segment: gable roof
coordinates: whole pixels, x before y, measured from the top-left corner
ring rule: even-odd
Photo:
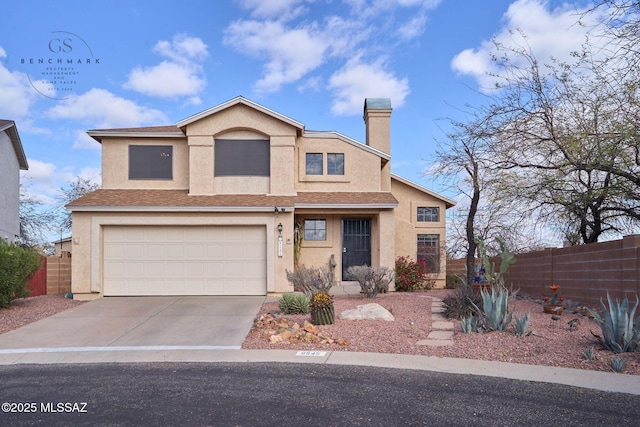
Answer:
[[[441,200],[445,202],[445,205],[447,209],[456,205],[455,201],[440,194],[424,187],[420,186],[420,185],[409,180],[392,173],[391,176],[392,180],[394,179],[402,183],[420,191],[430,195],[431,196]]]
[[[286,123],[296,128],[303,133],[304,129],[304,125],[297,121],[254,102],[247,99],[241,96],[239,96],[230,100],[191,116],[178,122],[177,127],[182,128],[192,123],[231,107],[237,105],[244,105],[259,111],[270,116]]]
[[[303,137],[311,139],[314,138],[335,138],[354,146],[374,154],[382,158],[387,161],[391,159],[390,155],[372,147],[344,135],[338,132],[332,131],[304,131]]]
[[[27,160],[18,132],[17,128],[14,121],[10,120],[6,120],[0,119],[0,132],[7,132],[8,135],[11,141],[18,160],[20,170],[28,170],[28,164]]]

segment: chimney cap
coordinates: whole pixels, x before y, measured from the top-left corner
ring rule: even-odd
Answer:
[[[366,98],[364,104],[364,110],[392,110],[390,98]]]

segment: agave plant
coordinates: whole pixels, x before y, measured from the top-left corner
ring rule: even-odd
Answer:
[[[470,316],[462,318],[461,321],[461,326],[462,332],[467,334],[478,331],[478,322],[476,316],[472,315],[470,315]]]
[[[515,335],[517,336],[521,336],[527,333],[530,317],[530,313],[524,314],[523,312],[520,316],[516,316],[514,325],[515,331]]]
[[[619,357],[617,357],[610,360],[610,367],[616,372],[622,372],[625,368],[627,364],[626,360]]]
[[[629,300],[625,297],[621,304],[617,298],[614,304],[607,292],[608,309],[602,300],[600,300],[604,317],[592,310],[588,309],[600,327],[602,332],[602,336],[592,333],[604,347],[616,353],[632,352],[640,349],[640,329],[634,325],[640,325],[640,317],[634,320],[635,312],[640,302],[636,296],[637,301],[633,308],[629,310]]]
[[[479,318],[482,327],[488,330],[505,331],[511,322],[513,314],[508,312],[508,306],[509,292],[505,289],[495,290],[493,287],[490,292],[481,289],[481,294],[483,305],[482,311],[476,304],[472,304]]]

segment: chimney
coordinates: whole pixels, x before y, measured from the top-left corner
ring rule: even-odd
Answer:
[[[366,127],[366,145],[390,155],[390,118],[392,110],[390,99],[386,98],[366,98],[364,105],[364,119]]]

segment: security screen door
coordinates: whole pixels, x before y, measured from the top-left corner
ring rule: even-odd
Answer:
[[[342,219],[342,240],[343,244],[342,263],[342,281],[348,281],[355,280],[347,272],[348,267],[356,265],[366,265],[371,266],[371,221],[368,219]]]

